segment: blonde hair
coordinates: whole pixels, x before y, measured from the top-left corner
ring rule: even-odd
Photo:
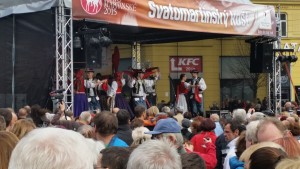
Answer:
[[[16,135],[10,132],[2,131],[0,131],[0,145],[1,149],[0,154],[0,169],[7,169],[9,164],[9,162],[12,152],[19,140]]]
[[[277,169],[298,169],[300,165],[300,157],[292,159],[287,158],[285,159],[284,159],[278,163],[276,167],[274,168]]]
[[[264,147],[269,147],[276,148],[280,149],[285,152],[284,148],[278,144],[273,142],[260,142],[262,143],[255,144],[246,149],[241,155],[239,159],[241,161],[245,162],[245,163],[249,161],[250,157],[252,154],[253,153],[257,150]]]
[[[16,122],[11,130],[11,132],[15,134],[19,139],[22,139],[25,135],[31,131],[36,128],[36,127],[32,120],[28,119],[21,119]]]
[[[149,116],[155,117],[158,112],[159,114],[159,108],[158,110],[157,106],[154,106],[150,107],[147,111]]]

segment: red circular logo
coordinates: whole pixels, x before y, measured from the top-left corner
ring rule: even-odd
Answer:
[[[102,6],[102,0],[81,0],[81,5],[82,7],[85,11],[86,12],[89,14],[94,15],[96,14],[101,10]]]

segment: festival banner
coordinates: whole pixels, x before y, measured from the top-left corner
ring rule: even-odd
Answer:
[[[252,4],[241,4],[233,2],[229,2],[220,0],[73,0],[72,3],[73,19],[90,19],[113,24],[125,25],[143,27],[175,30],[179,30],[222,34],[239,35],[263,35],[275,37],[276,35],[276,27],[275,10],[273,6]]]

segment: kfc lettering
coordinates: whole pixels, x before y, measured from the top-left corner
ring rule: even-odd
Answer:
[[[188,57],[174,56],[170,56],[170,72],[179,72],[177,71],[185,72],[190,72],[192,70],[199,70],[197,71],[202,72],[202,58],[201,56],[197,57]]]

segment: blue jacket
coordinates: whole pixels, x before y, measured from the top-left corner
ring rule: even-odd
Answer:
[[[229,159],[229,161],[230,169],[244,169],[244,162],[239,161],[237,157],[238,156],[235,156]]]

